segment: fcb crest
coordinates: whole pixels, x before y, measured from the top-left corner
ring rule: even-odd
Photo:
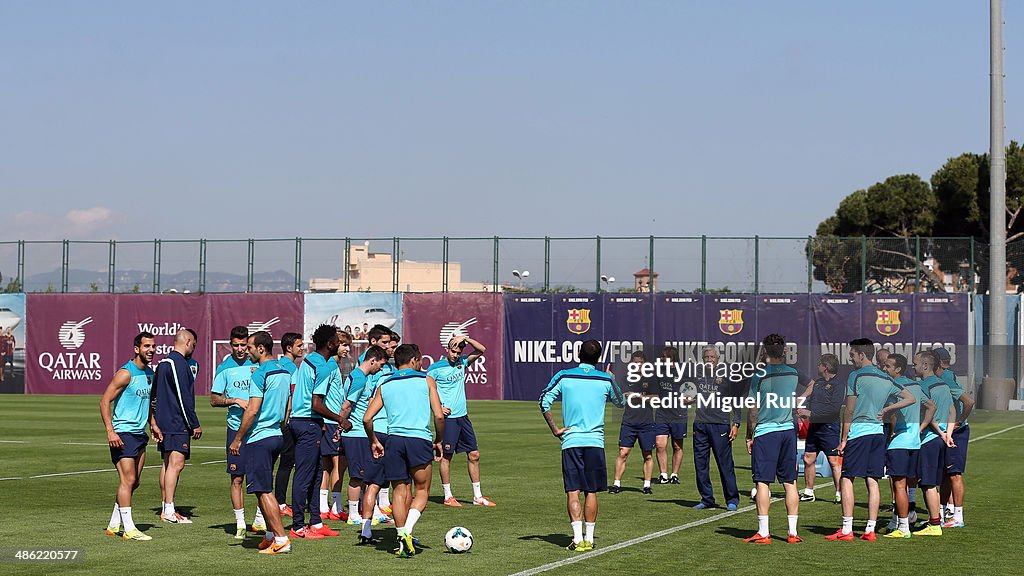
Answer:
[[[590,330],[591,322],[589,309],[569,309],[566,322],[568,330],[574,334],[583,334]]]
[[[883,336],[892,336],[898,333],[901,327],[900,310],[876,310],[876,331]]]
[[[719,329],[725,334],[730,335],[734,335],[738,334],[742,331],[744,323],[742,316],[742,310],[736,309],[724,309],[720,310]]]

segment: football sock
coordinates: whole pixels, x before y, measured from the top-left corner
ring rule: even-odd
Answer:
[[[619,487],[620,487],[620,480],[614,480],[613,483],[614,486]]]
[[[789,534],[793,535],[797,535],[797,527],[798,515],[787,515]]]
[[[586,542],[593,544],[594,540],[594,534],[596,522],[585,522],[585,534],[584,538]]]
[[[649,488],[651,485],[651,480],[647,479],[645,479],[643,485],[644,488]]]
[[[257,506],[256,512],[253,523],[255,525],[266,525],[266,524],[261,508]]]
[[[871,533],[875,531],[876,524],[877,520],[867,520],[865,531],[865,533]]]
[[[359,501],[348,500],[348,504],[350,520],[360,520],[361,518],[359,510]]]
[[[133,521],[131,507],[119,507],[120,520],[125,532],[135,531],[136,527]]]
[[[445,500],[453,498],[453,495],[451,489],[451,485],[450,483],[448,484],[442,484],[443,492],[444,492],[444,496]]]
[[[769,515],[757,515],[758,527],[758,535],[765,537],[769,536]]]
[[[362,528],[361,531],[361,535],[365,538],[370,538],[372,533],[371,530],[371,519],[368,518],[363,520]]]
[[[474,499],[479,499],[483,497],[480,484],[479,482],[474,482],[476,483],[471,483],[474,495]]]
[[[335,514],[339,514],[341,512],[342,508],[340,504],[340,492],[331,492],[331,513]]]
[[[329,494],[329,490],[319,490],[319,509],[322,514],[326,514],[329,509],[328,498]]]
[[[953,516],[955,521],[961,523],[963,522],[963,507],[954,507],[954,512]]]
[[[852,532],[853,517],[847,517],[843,516],[842,519],[842,523],[841,534],[848,534]]]
[[[583,521],[573,521],[570,523],[573,533],[573,542],[576,543],[583,541]]]
[[[121,518],[118,505],[115,500],[113,511],[110,522],[108,526],[112,527],[116,527],[121,525]]]
[[[244,509],[233,509],[234,513],[236,522],[236,528],[245,528]]]
[[[413,508],[408,511],[407,519],[405,525],[406,532],[410,534],[413,532],[415,525],[418,521],[421,515],[420,511],[414,508]]]
[[[378,501],[378,505],[382,508],[391,508],[391,502],[389,496],[389,488],[383,487],[379,490]]]
[[[279,545],[283,545],[288,542],[288,538],[285,536],[275,536],[274,539],[275,544],[281,546]]]
[[[905,534],[910,532],[909,523],[909,518],[898,518],[898,529]]]

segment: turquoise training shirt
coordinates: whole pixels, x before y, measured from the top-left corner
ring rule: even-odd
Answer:
[[[397,371],[379,386],[383,403],[387,408],[388,435],[423,439],[431,441],[431,410],[427,375],[420,371],[410,368],[406,368]]]
[[[150,397],[154,372],[148,365],[143,369],[138,368],[134,361],[130,361],[121,368],[130,372],[130,379],[128,385],[114,398],[112,416],[112,425],[115,432],[120,433],[143,434],[149,418],[150,404]]]
[[[314,352],[307,355],[292,378],[294,389],[292,393],[292,405],[291,418],[301,418],[322,419],[319,414],[314,414],[312,410],[312,399],[313,391],[331,376],[333,367],[328,364],[328,360],[318,352]]]
[[[349,431],[343,433],[344,436],[350,437],[367,438],[362,420],[368,406],[370,398],[364,394],[368,377],[357,365],[350,373],[345,382],[345,399],[353,404],[349,417],[352,427]]]
[[[853,371],[848,377],[847,396],[857,396],[854,406],[853,415],[847,440],[874,434],[884,434],[883,422],[878,416],[890,397],[899,395],[901,388],[890,377],[875,366],[871,365]]]
[[[608,401],[619,407],[624,407],[623,396],[612,375],[598,369],[591,364],[581,363],[579,366],[558,372],[551,380],[540,397],[539,406],[542,413],[550,410],[553,403],[561,396],[563,427],[569,429],[561,436],[561,449],[591,447],[604,448],[604,427],[605,405]]]
[[[919,384],[915,381],[902,376],[894,380],[896,384],[914,395],[915,399],[914,403],[900,410],[896,425],[893,431],[894,435],[887,448],[888,450],[897,449],[915,450],[920,448],[920,436],[919,429],[921,420],[922,404],[927,401],[927,396]],[[900,400],[898,395],[889,399],[892,404]]]
[[[248,400],[252,374],[257,369],[257,365],[247,358],[244,362],[239,362],[232,356],[228,356],[216,369],[211,392],[223,395],[225,399],[237,399]],[[226,421],[229,430],[238,430],[244,410],[236,404],[228,406]]]
[[[284,420],[286,408],[289,396],[291,379],[290,374],[275,361],[267,361],[260,365],[252,375],[252,383],[250,389],[250,398],[262,398],[262,404],[254,422],[246,437],[246,444],[251,444],[264,439],[282,435],[281,425]]]
[[[796,392],[801,379],[797,369],[785,364],[765,364],[763,377],[756,374],[752,377],[748,397],[755,398],[758,404],[757,420],[753,434],[754,438],[777,431],[794,430],[794,408],[796,404]]]
[[[928,396],[936,405],[936,411],[934,417],[935,421],[943,432],[946,432],[949,408],[953,406],[952,398],[948,384],[937,376],[932,375],[920,381],[921,388],[925,391]],[[929,424],[921,438],[921,445],[939,438],[933,427]]]
[[[466,370],[468,366],[468,356],[462,355],[453,366],[446,357],[430,365],[426,373],[435,380],[439,397],[443,405],[451,409],[451,414],[447,417],[454,418],[468,416],[465,387]]]

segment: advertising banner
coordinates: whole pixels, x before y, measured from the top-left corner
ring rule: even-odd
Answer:
[[[31,318],[33,329],[26,331],[26,360],[25,364],[26,394],[101,394],[111,379],[115,370],[125,361],[115,355],[114,344],[116,337],[115,312],[115,296],[91,294],[28,294],[26,298],[26,315]]]
[[[202,345],[208,337],[208,297],[196,294],[123,294],[115,296],[117,321],[114,348],[120,366],[132,359],[134,354],[134,337],[143,330],[154,335],[156,346],[152,367],[173,350],[174,335],[181,329],[190,328],[197,332],[199,339],[193,357],[201,367],[209,364],[208,348]],[[202,378],[197,378],[196,392],[200,393]]]
[[[25,392],[26,326],[26,296],[22,294],[0,294],[0,393],[9,393],[20,394]]]

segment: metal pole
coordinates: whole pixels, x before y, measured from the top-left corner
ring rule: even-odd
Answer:
[[[298,293],[301,289],[301,261],[302,237],[295,237],[295,273],[294,290]]]
[[[345,237],[343,264],[344,265],[343,284],[344,292],[349,292],[350,288],[350,268],[351,264],[350,260],[351,256],[351,238]]]
[[[248,242],[247,269],[247,281],[246,292],[249,293],[253,292],[254,274],[254,257],[255,248],[254,239],[250,238]]]
[[[206,289],[206,272],[207,264],[206,260],[207,256],[207,239],[200,239],[199,270],[199,294],[205,293]]]
[[[915,292],[920,293],[922,292],[921,285],[921,257],[920,236],[916,236],[915,239]]]
[[[445,235],[443,238],[443,250],[442,259],[443,263],[442,278],[442,292],[448,292],[449,274],[449,238]]]
[[[116,266],[116,241],[111,239],[109,243],[108,264],[108,292],[112,294],[115,290]]]
[[[1006,170],[1004,124],[1002,9],[1002,0],[990,0],[990,198],[990,251],[989,274],[990,303],[989,308],[989,344],[994,354],[989,355],[990,361],[987,372],[991,379],[1000,384],[1007,374],[1005,362],[1005,347],[1007,343],[1006,300],[1006,209],[1005,188]]]
[[[655,245],[655,238],[652,234],[649,238],[649,270],[650,274],[649,281],[649,293],[655,293],[656,285],[654,271]]]
[[[62,243],[62,254],[61,277],[61,292],[65,294],[68,290],[69,246],[69,241],[65,239]]]
[[[598,234],[596,237],[596,292],[601,292],[601,238]]]
[[[551,240],[549,236],[545,236],[544,241],[544,292],[548,291],[550,287],[550,242]]]
[[[866,236],[862,236],[861,251],[861,267],[862,287],[861,292],[866,293],[867,273],[867,245]]]
[[[18,281],[20,285],[20,292],[25,292],[25,279],[24,275],[25,261],[25,240],[18,240],[18,263],[17,267],[18,273]]]
[[[975,241],[973,235],[970,239],[970,267],[968,272],[970,277],[970,291],[972,294],[975,293],[975,271]]]
[[[399,290],[400,259],[401,255],[400,250],[400,241],[399,237],[393,237],[393,292],[398,292]]]
[[[152,291],[155,293],[160,293],[160,268],[161,246],[161,241],[158,239],[154,239],[154,260],[153,283]]]
[[[807,291],[809,295],[812,291],[813,273],[813,238],[808,235],[806,248],[807,252]]]
[[[707,292],[707,239],[706,235],[702,235],[701,240],[701,292]]]
[[[759,236],[755,234],[754,241],[754,292],[755,294],[759,293]]]
[[[499,237],[495,235],[493,242],[494,242],[493,253],[494,264],[493,275],[493,292],[497,292],[499,283]]]

